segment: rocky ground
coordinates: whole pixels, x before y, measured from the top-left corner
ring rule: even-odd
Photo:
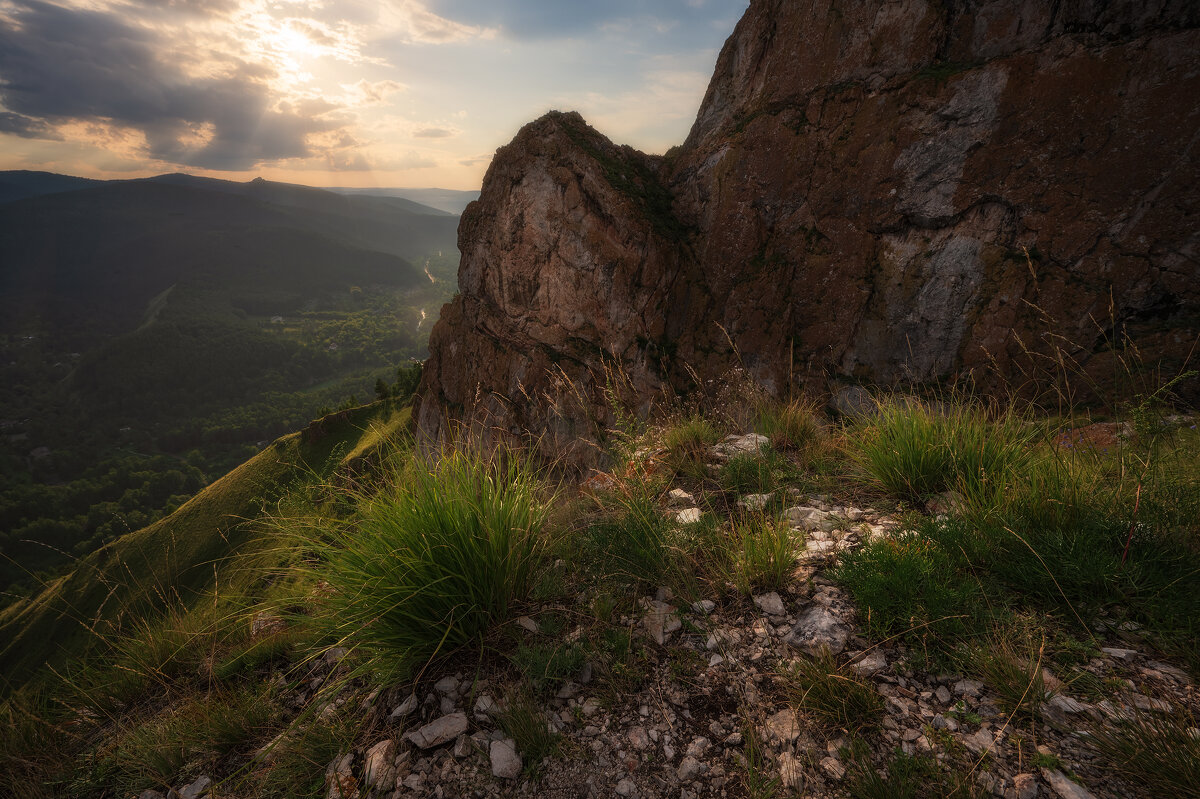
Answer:
[[[557,738],[557,754],[532,763],[499,722],[511,693],[511,672],[474,667],[425,675],[418,690],[372,692],[348,682],[323,713],[352,712],[367,717],[369,733],[359,748],[327,764],[328,799],[339,797],[684,797],[846,796],[848,781],[869,757],[877,767],[898,752],[932,759],[961,780],[961,796],[1078,799],[1146,796],[1145,789],[1121,781],[1087,743],[1089,728],[1150,710],[1178,707],[1200,710],[1200,695],[1186,671],[1158,659],[1131,624],[1115,630],[1098,621],[1095,633],[1108,642],[1081,668],[1103,692],[1063,684],[1049,667],[1042,667],[1038,716],[1005,715],[997,688],[959,674],[922,672],[911,667],[915,654],[892,642],[869,642],[862,634],[854,602],[826,575],[839,552],[897,531],[898,519],[887,511],[842,504],[836,498],[790,495],[786,515],[803,546],[793,578],[785,589],[744,597],[733,592],[685,603],[665,588],[639,599],[637,610],[612,620],[631,635],[640,653],[637,684],[615,682],[590,660],[534,700],[537,713]],[[797,664],[817,661],[834,655],[834,680],[851,680],[881,696],[870,731],[855,730],[812,711],[790,677]],[[294,697],[295,705],[328,700],[318,689],[336,683],[344,650],[332,650],[316,663]],[[685,525],[701,520],[705,503],[678,487],[665,496],[665,509]],[[203,777],[173,792],[183,799],[230,796]],[[518,621],[521,635],[532,641],[543,635],[536,610]],[[759,437],[731,438],[713,458],[756,447]],[[562,632],[566,642],[585,636],[584,622]],[[774,498],[751,494],[740,501],[751,509]],[[147,790],[140,799],[160,799],[161,794]]]

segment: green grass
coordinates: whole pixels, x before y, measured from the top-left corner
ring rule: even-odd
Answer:
[[[948,403],[932,406],[911,398],[897,397],[879,402],[875,416],[866,419],[853,433],[850,455],[864,471],[869,481],[901,499],[919,505],[938,493],[951,490],[961,493],[971,505],[987,507],[998,500],[1028,463],[1031,428],[1012,412],[989,415],[980,407],[965,403]]]
[[[324,579],[331,588],[321,613],[337,640],[363,651],[375,668],[400,678],[411,675],[435,658],[469,645],[479,646],[488,632],[514,615],[517,605],[527,599],[545,553],[543,530],[547,512],[545,491],[530,463],[514,456],[492,460],[461,450],[444,453],[434,464],[412,459],[407,467],[392,473],[379,492],[358,497],[358,510],[348,524],[330,523],[315,546],[318,562],[312,566],[314,579]]]
[[[409,410],[382,403],[331,416],[307,431],[286,436],[196,495],[174,513],[153,525],[130,533],[80,560],[73,571],[46,584],[38,594],[3,609],[0,621],[0,696],[36,674],[45,674],[45,664],[58,668],[120,636],[129,627],[157,617],[163,608],[190,604],[230,578],[225,568],[240,569],[241,557],[276,546],[272,531],[251,524],[274,499],[303,485],[319,482],[340,468],[352,467],[340,457],[345,450],[354,448],[368,426],[377,420],[394,432],[408,424]]]
[[[706,418],[698,415],[693,415],[667,428],[663,435],[663,445],[668,451],[672,462],[678,464],[692,464],[703,461],[707,456],[710,448],[720,441],[721,433],[715,424]]]
[[[590,524],[584,535],[582,556],[595,577],[606,577],[637,584],[660,585],[671,567],[672,557],[670,546],[674,525],[673,521],[667,518],[648,494],[635,489],[619,491],[614,499],[615,506],[607,509]]]
[[[260,741],[269,730],[273,708],[262,689],[199,696],[166,708],[145,720],[124,728],[96,757],[89,772],[79,775],[73,789],[80,794],[90,784],[96,789],[116,789],[123,793],[137,793],[148,788],[164,789],[201,773],[217,776],[236,769],[240,764],[229,759],[237,754],[248,755],[253,743]]]
[[[740,593],[747,596],[756,591],[776,591],[785,587],[791,578],[795,562],[791,529],[787,524],[769,518],[757,517],[737,525],[733,534],[735,552],[734,557],[733,580]]]
[[[793,400],[786,403],[769,403],[760,409],[754,422],[753,428],[756,432],[769,438],[772,447],[779,451],[795,451],[804,449],[819,440],[822,426],[818,417],[815,404],[800,400]]]
[[[500,728],[515,741],[517,751],[522,757],[525,774],[536,777],[545,758],[558,756],[561,751],[562,740],[560,735],[551,729],[545,713],[533,698],[525,694],[515,693],[507,698],[504,709],[498,717]]]
[[[743,788],[750,799],[774,799],[779,796],[782,787],[780,778],[773,774],[764,752],[767,748],[760,739],[758,727],[752,723],[744,723],[742,726],[745,749],[743,771],[741,775]]]
[[[881,770],[873,766],[865,746],[860,743],[847,751],[847,773],[843,784],[850,799],[981,799],[985,794],[960,775],[945,771],[933,758],[921,755],[911,756],[897,750],[886,762]]]
[[[854,734],[860,734],[876,730],[883,716],[884,700],[870,682],[860,677],[850,670],[839,666],[832,655],[826,653],[813,659],[798,659],[783,671],[780,680],[793,703],[814,718],[822,727]]]
[[[542,694],[551,693],[564,683],[578,675],[587,657],[587,651],[583,645],[577,642],[568,643],[561,640],[546,642],[537,642],[530,644],[520,644],[510,656],[511,660],[523,673],[537,692]]]
[[[253,775],[247,782],[255,791],[249,795],[269,799],[320,799],[326,796],[325,772],[329,762],[353,748],[357,727],[339,716],[331,722],[326,720],[309,720],[293,725],[271,750],[269,767]]]
[[[1089,731],[1088,739],[1107,763],[1133,782],[1150,787],[1156,796],[1200,797],[1200,736],[1196,735],[1197,717],[1183,711],[1170,714],[1135,710],[1130,717],[1094,726]]]
[[[1042,705],[1053,696],[1045,684],[1043,671],[1045,646],[1033,646],[1034,642],[1028,640],[1020,642],[997,636],[972,649],[967,656],[971,669],[996,695],[998,707],[1012,717],[1040,721]]]
[[[945,426],[927,411],[905,409],[882,421],[904,433],[903,459],[882,458],[900,475],[891,485],[911,500],[952,484],[968,496],[967,508],[955,517],[909,521],[910,532],[872,543],[844,556],[837,573],[866,613],[868,631],[877,636],[902,634],[911,639],[930,640],[944,654],[966,639],[983,639],[1012,622],[1012,608],[1036,608],[1085,642],[1091,639],[1090,621],[1103,613],[1111,620],[1137,622],[1160,649],[1186,659],[1193,670],[1200,669],[1200,574],[1196,554],[1200,502],[1200,446],[1194,431],[1178,431],[1171,441],[1140,446],[1128,445],[1111,452],[1071,452],[1003,432],[1011,422],[997,422],[997,444],[977,447],[976,452],[1000,452],[972,461],[987,479],[970,488],[960,468],[967,460],[946,443],[965,440],[962,425]],[[919,477],[924,452],[950,470],[936,479]],[[1015,441],[1025,440],[1023,453],[1014,453]],[[976,417],[967,427],[973,430],[984,422]],[[974,440],[985,442],[989,435],[979,431]]]
[[[901,533],[891,538],[872,541],[858,549],[844,554],[833,576],[847,587],[862,611],[867,634],[879,640],[900,634],[913,643],[948,642],[951,649],[968,632],[988,628],[993,616],[993,610],[981,585],[966,570],[959,554],[943,547],[928,536],[934,524],[928,523],[916,532]]]
[[[788,459],[772,448],[766,447],[758,454],[744,454],[733,457],[722,467],[719,477],[719,482],[722,489],[733,494],[742,495],[752,493],[769,493],[794,480],[796,476],[796,469]]]

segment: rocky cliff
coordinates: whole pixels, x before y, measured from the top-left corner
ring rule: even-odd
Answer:
[[[661,160],[614,145],[573,114],[552,113],[527,126],[495,156],[478,201],[465,212],[459,229],[461,293],[434,328],[417,421],[431,438],[444,437],[449,419],[541,435],[553,451],[583,457],[580,440],[607,422],[606,392],[624,384],[644,400],[742,364],[771,392],[850,379],[889,383],[970,377],[984,385],[1015,385],[1063,354],[1083,383],[1111,375],[1115,357],[1136,348],[1142,361],[1177,370],[1200,335],[1200,157],[1200,7],[1187,1],[1109,2],[754,0],[725,46],[688,140]]]

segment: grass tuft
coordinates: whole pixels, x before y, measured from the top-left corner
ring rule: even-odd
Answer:
[[[876,414],[865,421],[855,433],[851,454],[872,482],[895,496],[918,506],[933,496],[949,490],[959,491],[971,505],[987,507],[996,502],[1029,461],[1030,428],[1010,411],[991,418],[978,406],[956,403],[934,407],[910,398],[894,398],[878,404]]]
[[[413,462],[395,475],[377,495],[360,498],[357,516],[349,525],[330,524],[316,548],[321,562],[312,568],[330,587],[322,616],[338,639],[365,651],[376,668],[403,679],[436,657],[479,643],[489,630],[512,617],[517,604],[528,597],[544,555],[542,529],[547,513],[541,487],[529,462],[516,457],[490,461],[465,451],[446,452],[433,464]]]
[[[821,423],[817,415],[815,404],[799,400],[793,400],[787,403],[767,403],[760,409],[754,424],[754,430],[760,434],[768,437],[773,448],[780,451],[792,451],[801,450],[816,442],[821,435]]]
[[[876,730],[883,716],[884,700],[871,683],[848,669],[839,666],[832,655],[827,652],[813,659],[798,659],[783,671],[782,682],[795,705],[813,716],[824,727],[856,734]]]
[[[784,588],[791,578],[795,561],[791,529],[786,523],[759,517],[740,524],[735,528],[734,538],[737,543],[734,568],[734,582],[741,594],[748,596],[756,590],[775,591]]]
[[[702,463],[711,447],[721,440],[720,430],[710,420],[698,415],[693,415],[668,428],[663,435],[663,444],[668,451],[670,462],[679,468]]]
[[[1195,717],[1183,712],[1169,714],[1134,710],[1128,717],[1093,727],[1090,731],[1090,741],[1106,761],[1134,782],[1150,787],[1155,795],[1189,797],[1200,796],[1200,736],[1197,732],[1199,725]]]
[[[533,698],[526,694],[516,693],[508,698],[498,720],[500,727],[516,744],[516,748],[523,760],[525,774],[532,776],[537,775],[545,759],[559,755],[562,743],[561,736],[551,727],[545,714]]]

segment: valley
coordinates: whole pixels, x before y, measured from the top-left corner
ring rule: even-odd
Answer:
[[[436,309],[454,293],[456,216],[399,198],[340,195],[304,187],[255,181],[245,184],[173,175],[147,180],[106,183],[38,173],[3,173],[0,184],[0,248],[6,255],[0,274],[0,443],[0,591],[10,598],[28,591],[71,560],[167,515],[194,493],[276,439],[326,411],[375,399],[377,382],[390,385],[427,355],[426,309]]]

